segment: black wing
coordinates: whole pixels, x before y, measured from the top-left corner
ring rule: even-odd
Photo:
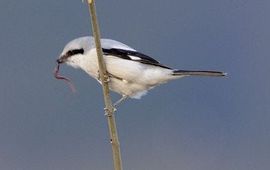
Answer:
[[[120,49],[113,48],[109,49],[104,49],[103,47],[103,54],[106,55],[110,55],[118,57],[122,59],[130,60],[138,62],[145,64],[157,66],[168,69],[172,69],[170,68],[159,63],[159,62],[152,58],[144,54],[140,53],[136,51],[132,51],[128,50]]]

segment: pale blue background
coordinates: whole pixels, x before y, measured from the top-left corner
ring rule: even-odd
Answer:
[[[97,4],[102,36],[119,40],[157,59],[168,66],[181,69],[209,69],[226,71],[230,75],[226,78],[185,78],[156,88],[140,100],[129,100],[118,109],[117,117],[124,169],[133,170],[270,170],[270,164],[270,60],[269,56],[270,48],[270,0],[202,0],[173,0],[167,1],[155,0],[119,1],[99,0]],[[13,1],[1,0],[0,5],[0,127],[0,170],[112,170],[111,147],[109,143],[106,119],[103,114],[103,102],[100,86],[83,72],[64,66],[62,73],[72,79],[77,89],[77,93],[72,94],[64,82],[55,80],[52,74],[56,59],[66,43],[74,38],[90,34],[90,22],[87,5],[78,0],[69,1],[59,0],[39,1],[35,0]],[[113,94],[114,100],[119,96]]]

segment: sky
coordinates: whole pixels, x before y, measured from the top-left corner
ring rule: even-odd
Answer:
[[[116,112],[116,118],[122,154],[123,168],[127,170],[180,170],[270,170],[270,75],[269,57],[270,31],[270,0],[255,1],[251,0],[206,0],[202,1],[188,0],[173,0],[167,1],[155,0],[116,1],[96,1],[97,11],[102,37],[118,40],[158,60],[162,63],[176,69],[200,69],[225,71],[229,75],[225,78],[189,77],[164,84],[152,90],[140,100],[131,99],[122,104]],[[72,79],[77,91],[74,95],[65,83],[54,78],[52,73],[59,55],[66,43],[75,38],[91,34],[91,26],[87,4],[80,1],[49,0],[41,2],[35,0],[13,1],[1,0],[0,5],[0,52],[0,170],[103,170],[112,169],[111,147],[109,142],[107,121],[103,110],[104,106],[101,87],[98,83],[81,70],[71,68],[67,66],[62,67],[62,74]],[[113,101],[117,100],[119,95],[112,93]]]

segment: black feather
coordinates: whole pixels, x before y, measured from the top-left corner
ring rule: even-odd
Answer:
[[[110,55],[121,58],[122,59],[131,60],[137,62],[139,62],[145,64],[157,66],[168,69],[172,69],[168,67],[161,64],[156,60],[144,54],[140,53],[136,51],[133,51],[121,49],[112,48],[110,49],[104,49],[103,47],[103,54],[106,55]],[[140,59],[138,60],[133,60],[131,56],[137,57]]]
[[[198,76],[226,76],[226,73],[218,71],[202,71],[186,70],[174,70],[173,73],[173,75],[178,76],[189,76],[193,75]]]

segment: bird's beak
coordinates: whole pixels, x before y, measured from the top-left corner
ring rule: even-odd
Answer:
[[[59,64],[62,64],[66,62],[68,57],[66,56],[68,55],[62,55],[55,61]]]
[[[61,64],[65,62],[60,58],[55,61],[59,64]]]
[[[59,64],[61,64],[66,63],[69,57],[70,56],[66,54],[64,55],[60,55],[60,57],[55,61]]]

